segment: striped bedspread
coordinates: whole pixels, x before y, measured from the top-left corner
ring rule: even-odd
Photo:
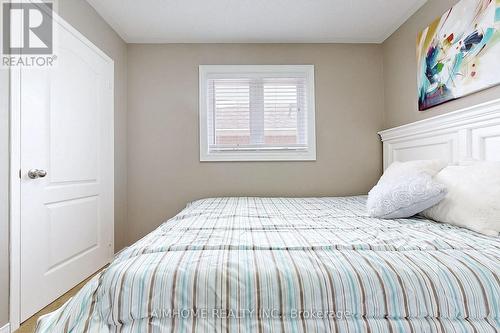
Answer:
[[[364,196],[340,198],[221,198],[200,200],[192,203],[183,211],[137,243],[118,254],[110,266],[86,285],[77,295],[58,310],[41,318],[38,323],[37,332],[338,332],[459,332],[496,333],[500,326],[500,238],[483,236],[467,230],[418,218],[395,220],[383,220],[366,217]]]

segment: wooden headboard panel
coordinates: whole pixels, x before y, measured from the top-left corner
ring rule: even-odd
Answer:
[[[394,161],[405,161],[423,159],[442,159],[452,163],[465,159],[500,161],[500,99],[428,119],[378,132],[383,142],[384,170]]]

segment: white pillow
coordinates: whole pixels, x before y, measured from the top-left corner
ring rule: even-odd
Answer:
[[[412,216],[434,205],[444,198],[446,191],[444,187],[432,180],[433,176],[446,166],[446,162],[438,160],[417,160],[406,162],[395,162],[390,165],[384,173],[375,187],[369,193],[367,203],[367,209],[370,216],[382,218],[403,218]]]
[[[416,161],[400,162],[396,161],[391,164],[386,170],[380,179],[378,183],[379,184],[386,181],[393,181],[400,178],[418,174],[424,172],[430,175],[431,177],[436,175],[440,171],[447,166],[447,162],[440,160],[414,160]]]
[[[435,221],[447,223],[467,228],[486,235],[497,236],[500,231],[500,162],[479,162],[469,163],[465,165],[449,166],[436,175],[435,180],[443,184],[447,187],[448,193],[443,201],[435,206],[424,211],[422,215]]]
[[[367,204],[367,209],[370,216],[387,219],[406,218],[417,214],[441,201],[446,196],[446,189],[443,185],[432,180],[431,176],[424,172],[397,179],[393,182],[389,181],[382,182],[374,187],[369,193]]]

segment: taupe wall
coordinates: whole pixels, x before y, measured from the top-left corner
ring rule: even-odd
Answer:
[[[58,2],[59,14],[74,27],[114,60],[115,86],[114,107],[115,105],[115,130],[115,166],[114,170],[115,174],[115,252],[127,245],[126,241],[127,197],[126,193],[127,185],[127,160],[126,156],[127,148],[127,55],[127,45],[118,35],[99,15],[85,0],[62,0]]]
[[[376,181],[381,171],[381,147],[376,132],[382,128],[383,116],[383,95],[382,50],[380,45],[286,44],[190,44],[144,45],[135,44],[128,47],[128,233],[130,243],[151,231],[164,220],[175,215],[189,201],[200,198],[216,196],[315,196],[345,195],[366,193]],[[199,64],[315,64],[316,100],[317,162],[199,162],[198,107],[198,68]]]
[[[8,70],[0,69],[0,328],[8,322],[8,313],[9,305],[8,301],[9,285],[9,278],[8,274],[9,262],[9,206],[9,154],[9,74]]]
[[[416,39],[417,33],[426,27],[434,20],[458,2],[458,0],[430,0],[389,38],[383,43],[384,65],[385,107],[385,122],[384,127],[388,128],[412,122],[456,110],[500,97],[500,86],[495,87],[433,108],[423,112],[418,111],[417,99],[416,66]]]
[[[57,8],[60,15],[112,58],[115,62],[115,218],[115,249],[119,250],[126,245],[125,233],[127,212],[126,211],[126,149],[127,109],[126,105],[127,79],[127,47],[125,43],[105,22],[85,0],[62,0],[57,2]],[[0,216],[0,328],[8,321],[8,225],[8,149],[8,80],[7,71],[1,70],[0,75]]]

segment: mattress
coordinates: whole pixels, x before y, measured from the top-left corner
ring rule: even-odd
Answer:
[[[365,210],[366,196],[334,198],[217,198],[195,201],[176,216],[136,243],[117,254],[113,262],[60,309],[39,319],[36,332],[334,332],[496,332],[500,325],[500,238],[484,236],[468,230],[419,218],[385,220],[368,217]]]

